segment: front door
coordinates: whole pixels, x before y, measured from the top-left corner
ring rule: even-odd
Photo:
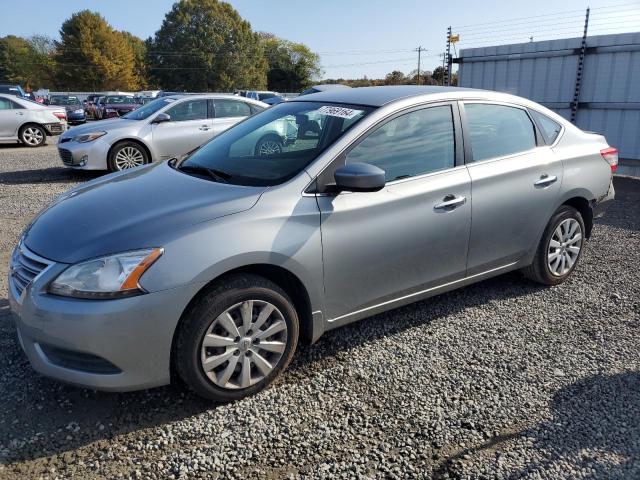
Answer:
[[[474,274],[515,263],[534,248],[552,215],[559,195],[563,172],[562,162],[549,147],[545,146],[525,108],[509,105],[473,102],[465,102],[466,131],[473,155],[467,160],[473,193],[472,215],[473,221],[469,247],[468,275]]]
[[[15,137],[17,134],[17,128],[24,115],[22,109],[14,108],[15,104],[10,99],[0,98],[0,138],[6,138]]]
[[[362,312],[404,296],[412,296],[436,286],[464,277],[471,218],[471,199],[470,178],[461,158],[462,152],[456,106],[447,103],[422,108],[398,115],[376,128],[346,154],[344,162],[361,162],[373,164],[385,170],[387,183],[383,190],[376,192],[344,192],[337,195],[317,195],[321,214],[321,224],[327,317],[334,320]]]
[[[162,160],[182,155],[194,149],[207,142],[213,135],[213,120],[209,118],[206,99],[188,99],[177,102],[164,112],[171,117],[170,121],[152,125],[152,137],[157,152]]]

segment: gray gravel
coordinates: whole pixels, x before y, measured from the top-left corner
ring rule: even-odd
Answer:
[[[11,248],[28,220],[58,193],[95,175],[70,172],[60,167],[53,145],[35,150],[0,146],[0,478],[295,478],[640,478],[640,181],[617,177],[618,201],[596,228],[580,265],[567,284],[543,289],[514,273],[384,314],[327,334],[315,347],[303,346],[281,381],[260,395],[233,404],[212,406],[175,386],[128,394],[105,394],[63,385],[35,374],[17,344],[6,301],[6,266]]]

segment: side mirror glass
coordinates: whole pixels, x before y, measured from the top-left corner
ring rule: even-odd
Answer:
[[[157,124],[171,121],[171,118],[169,114],[164,113],[160,113],[153,119],[152,123]]]
[[[336,183],[336,187],[338,191],[364,192],[373,192],[378,191],[384,188],[386,182],[385,175],[385,171],[373,165],[365,163],[356,163],[358,162],[344,165],[335,171],[334,176]]]

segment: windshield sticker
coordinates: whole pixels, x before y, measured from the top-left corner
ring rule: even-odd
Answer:
[[[364,111],[347,108],[332,106],[323,106],[317,110],[318,113],[324,115],[342,118],[347,119],[351,119]]]

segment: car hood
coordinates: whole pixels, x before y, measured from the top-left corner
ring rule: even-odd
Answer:
[[[219,183],[188,175],[175,170],[164,162],[106,176],[78,186],[62,195],[40,213],[26,229],[23,241],[27,247],[42,257],[58,262],[72,263],[107,254],[150,247],[161,247],[175,236],[177,231],[195,224],[247,210],[254,206],[265,188],[239,186]]]
[[[78,135],[99,131],[105,131],[110,132],[116,129],[125,129],[131,126],[138,125],[142,125],[141,121],[122,118],[116,118],[112,119],[108,119],[95,121],[78,126],[76,126],[71,129],[66,131],[62,136],[63,138],[70,137],[74,137]]]

